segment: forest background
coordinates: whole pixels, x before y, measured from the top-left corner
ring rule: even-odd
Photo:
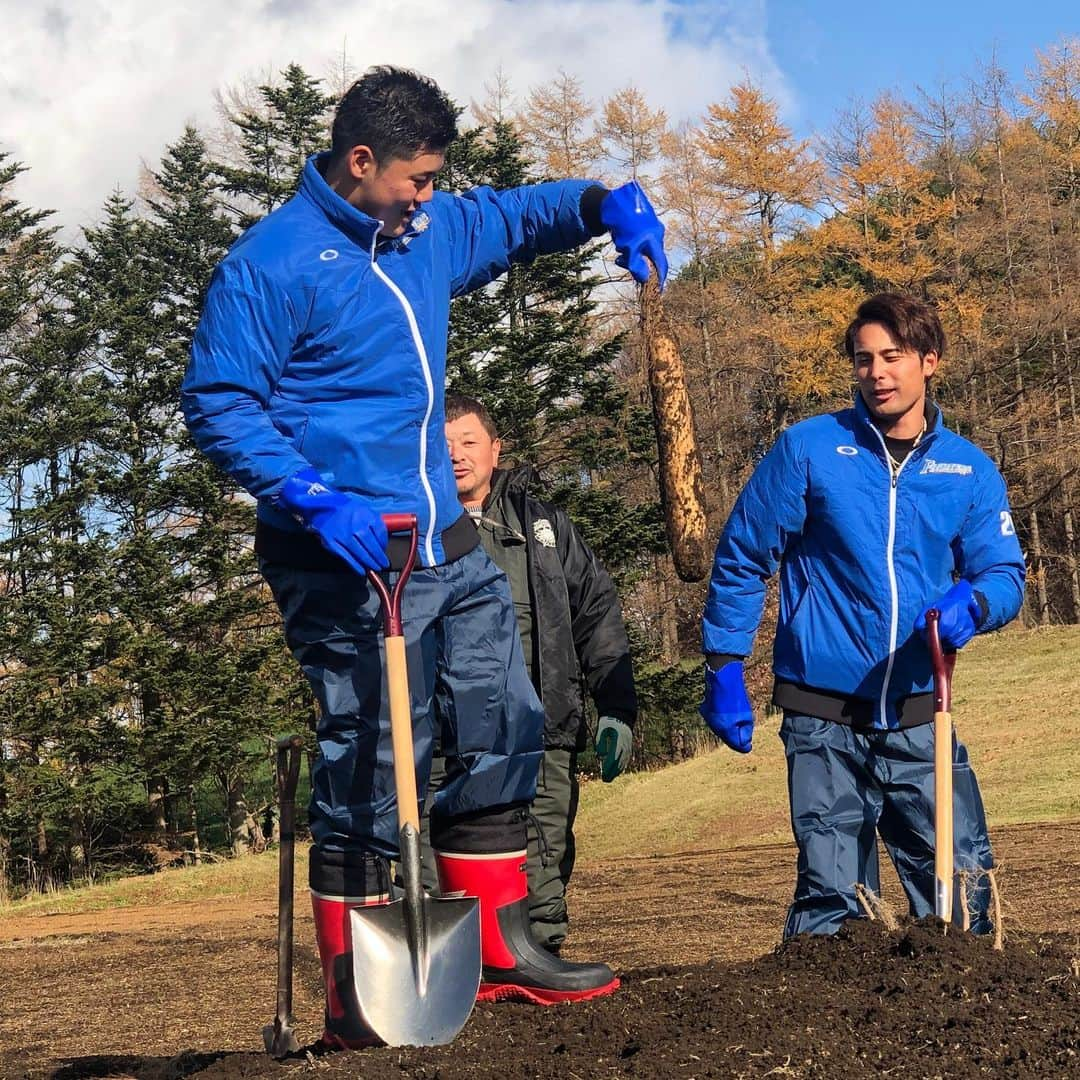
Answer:
[[[115,193],[77,243],[63,244],[47,210],[22,204],[11,191],[27,163],[0,152],[0,898],[125,872],[258,850],[273,836],[272,752],[276,736],[313,726],[313,701],[281,637],[278,615],[253,565],[253,503],[193,449],[177,410],[179,384],[210,272],[239,232],[290,197],[306,156],[325,145],[333,105],[354,73],[323,81],[291,63],[272,82],[220,91],[220,128],[182,130],[131,201]],[[814,139],[796,139],[763,89],[745,78],[694,123],[674,125],[632,85],[594,102],[565,71],[518,99],[500,75],[467,111],[440,184],[452,190],[572,175],[641,180],[664,215],[675,266],[666,299],[682,343],[703,457],[712,533],[717,536],[742,483],[784,426],[851,400],[851,371],[839,347],[843,329],[861,298],[882,288],[912,292],[937,304],[951,343],[934,391],[951,425],[983,447],[1005,473],[1030,575],[1022,621],[1029,626],[1080,622],[1077,381],[1080,298],[1080,41],[1063,41],[1037,54],[1024,86],[990,63],[965,83],[851,106]],[[599,243],[579,253],[543,258],[453,306],[447,383],[488,402],[514,459],[533,464],[617,579],[633,643],[642,709],[634,763],[640,769],[691,755],[707,736],[695,712],[700,690],[699,619],[706,585],[680,583],[671,567],[658,499],[655,446],[636,293]],[[759,706],[767,699],[768,613],[750,671]]]

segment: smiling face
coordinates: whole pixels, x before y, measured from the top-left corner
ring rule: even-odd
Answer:
[[[497,438],[492,438],[477,415],[469,413],[446,423],[445,432],[460,501],[464,504],[480,504],[491,490],[491,477],[498,463],[502,442]]]
[[[853,346],[854,373],[861,397],[872,415],[875,424],[884,435],[896,438],[913,438],[919,435],[923,427],[927,380],[938,367],[938,354],[932,350],[921,356],[915,349],[899,347],[886,328],[879,323],[868,322],[860,327],[854,337]]]
[[[379,235],[386,237],[399,236],[407,230],[415,212],[433,197],[433,180],[445,161],[445,153],[423,151],[410,158],[390,157],[380,165],[368,147],[359,144],[350,150],[343,168],[348,180],[342,187],[335,184],[328,173],[328,182],[356,208],[383,223]]]

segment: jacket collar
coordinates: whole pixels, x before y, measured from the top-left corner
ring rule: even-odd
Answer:
[[[324,214],[328,220],[358,245],[371,253],[377,242],[380,222],[354,207],[328,186],[321,171],[329,157],[329,152],[325,151],[309,156],[302,173],[299,193]]]
[[[484,501],[485,508],[506,495],[524,495],[528,493],[530,487],[534,486],[538,479],[538,473],[532,465],[523,465],[509,470],[496,468],[492,474],[491,489]]]

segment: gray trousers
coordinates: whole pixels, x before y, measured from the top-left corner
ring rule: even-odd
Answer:
[[[577,753],[571,750],[546,749],[543,755],[537,778],[536,796],[530,808],[527,865],[531,929],[538,943],[549,948],[559,948],[566,937],[568,926],[566,890],[576,860],[576,847],[573,829],[579,802],[579,785],[577,777]],[[440,756],[433,759],[429,792],[421,825],[423,860],[423,882],[428,891],[437,892],[437,877],[430,845],[428,816],[433,795],[445,777],[445,762]]]

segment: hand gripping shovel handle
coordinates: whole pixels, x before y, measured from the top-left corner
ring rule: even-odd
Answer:
[[[932,608],[927,614],[926,619],[934,681],[934,724],[935,730],[934,753],[935,801],[935,915],[948,924],[952,919],[954,873],[952,735],[951,706],[951,683],[956,656],[955,652],[945,652],[942,647],[939,630],[940,613]]]
[[[295,795],[299,776],[303,738],[297,734],[278,740],[276,754],[276,774],[280,814],[278,921],[277,1005],[275,1020],[262,1031],[267,1052],[277,1059],[299,1051],[299,1044],[293,1031],[292,996],[293,910],[295,827]]]

